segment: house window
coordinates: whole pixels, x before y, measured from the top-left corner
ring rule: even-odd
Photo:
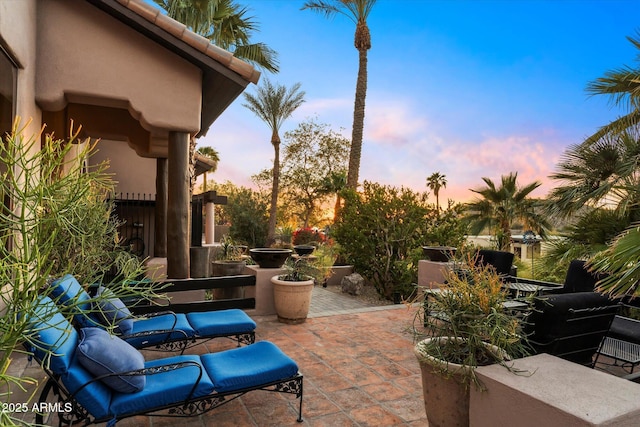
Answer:
[[[16,89],[16,81],[17,67],[0,44],[0,135],[3,139],[12,129],[15,113]]]

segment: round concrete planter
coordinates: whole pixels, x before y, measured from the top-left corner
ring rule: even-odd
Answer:
[[[273,285],[275,310],[279,321],[283,323],[293,324],[297,324],[305,322],[308,314],[314,285],[314,279],[297,282],[280,280],[277,275],[270,278]]]
[[[469,378],[469,371],[474,368],[438,359],[426,353],[421,347],[422,343],[452,339],[448,337],[432,337],[420,342],[413,348],[421,369],[424,404],[427,417],[430,427],[469,427],[469,412],[470,388],[474,384],[468,384]],[[486,345],[498,354],[502,353],[500,349],[494,346]]]
[[[212,261],[212,274],[214,277],[229,276],[234,276],[243,274],[244,269],[246,265],[245,261]],[[243,287],[236,287],[234,288],[221,288],[212,290],[212,295],[215,300],[228,299],[235,299],[243,297]]]

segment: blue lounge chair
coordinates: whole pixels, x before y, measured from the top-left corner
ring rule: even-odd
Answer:
[[[182,351],[204,340],[222,337],[234,339],[239,343],[250,344],[255,343],[255,330],[256,324],[243,310],[235,309],[190,313],[163,312],[135,318],[121,300],[112,296],[99,300],[91,297],[73,276],[68,274],[52,283],[50,295],[60,306],[70,310],[77,327],[115,326],[115,331],[123,339],[136,348],[155,349],[165,351]],[[99,286],[98,292],[111,292]]]
[[[122,419],[138,415],[154,415],[166,417],[188,417],[203,414],[253,390],[262,390],[293,394],[299,399],[298,422],[302,422],[302,402],[303,378],[295,362],[272,343],[265,341],[216,353],[197,355],[180,355],[146,362],[141,353],[126,342],[100,328],[83,328],[79,331],[64,317],[50,297],[40,297],[31,313],[27,314],[29,322],[24,341],[27,349],[39,362],[49,378],[39,398],[40,403],[48,401],[51,390],[58,396],[59,425],[77,423],[85,425],[107,422],[110,427]],[[36,424],[43,425],[43,414],[36,414]]]

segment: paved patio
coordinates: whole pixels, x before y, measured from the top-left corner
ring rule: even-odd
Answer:
[[[119,422],[118,426],[366,426],[426,426],[427,422],[422,399],[420,370],[412,350],[412,337],[408,330],[413,318],[412,310],[402,305],[374,306],[316,286],[309,320],[299,325],[287,325],[278,322],[275,316],[255,316],[257,340],[271,340],[295,360],[304,376],[303,423],[297,423],[297,401],[293,396],[256,391],[200,417],[182,419],[154,417],[137,417]],[[230,340],[218,339],[191,349],[194,354],[234,347]],[[23,370],[25,375],[40,379],[44,376],[37,364],[27,367],[26,357],[16,361],[14,369]],[[149,357],[158,357],[156,353],[148,353]]]
[[[427,426],[427,422],[422,399],[421,377],[418,364],[413,353],[412,337],[408,330],[413,320],[414,310],[402,305],[375,306],[344,295],[315,287],[309,317],[304,324],[290,325],[279,323],[275,316],[255,316],[257,340],[271,340],[295,360],[304,376],[303,423],[296,423],[298,401],[292,396],[256,391],[248,394],[203,416],[191,418],[136,417],[119,422],[118,426],[138,427],[179,426],[331,426]],[[42,379],[44,374],[36,363],[29,365],[25,356],[17,355],[12,366],[13,374]],[[201,353],[235,347],[231,340],[217,339],[191,349],[191,353]],[[28,394],[16,393],[12,402],[25,402]],[[599,369],[608,370],[617,375],[624,374],[620,369],[599,365]],[[158,358],[158,352],[147,352],[147,357]]]

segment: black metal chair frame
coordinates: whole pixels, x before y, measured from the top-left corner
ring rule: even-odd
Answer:
[[[548,353],[558,357],[593,367],[597,358],[592,357],[585,364],[586,354],[597,355],[600,350],[602,343],[614,317],[619,312],[620,306],[616,303],[611,304],[584,308],[568,308],[564,325],[555,325],[554,331],[548,335],[549,339],[544,340],[533,337],[531,332],[528,337],[528,342],[537,353]],[[588,324],[590,321],[598,326],[594,329],[583,328],[576,326],[582,324]],[[580,330],[583,332],[573,333],[562,333],[563,328],[571,330]],[[532,311],[531,315],[535,315]]]

